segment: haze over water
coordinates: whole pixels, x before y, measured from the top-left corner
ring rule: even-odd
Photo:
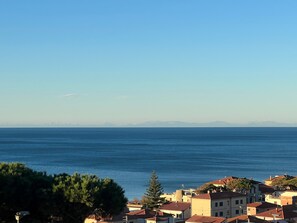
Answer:
[[[136,197],[140,198],[144,193],[152,170],[156,170],[166,193],[182,187],[182,183],[186,188],[190,187],[195,188],[205,182],[230,175],[251,178],[262,181],[271,175],[284,174],[297,175],[296,163],[297,157],[297,128],[34,128],[10,129],[0,129],[0,161],[11,162],[23,162],[35,170],[46,171],[51,174],[65,172],[72,174],[74,172],[93,174],[103,177],[111,177],[124,188],[129,199]]]

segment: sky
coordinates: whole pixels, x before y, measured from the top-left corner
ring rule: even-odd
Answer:
[[[203,123],[217,121],[240,123],[271,121],[285,123],[297,123],[297,1],[293,0],[184,0],[89,0],[85,1],[71,0],[0,0],[0,126],[26,126],[79,125],[83,126],[104,125],[120,125],[159,121],[163,122],[172,121]]]

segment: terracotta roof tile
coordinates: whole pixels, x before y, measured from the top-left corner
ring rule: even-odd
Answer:
[[[158,217],[162,216],[160,217],[170,217],[173,215],[167,214],[165,213],[160,211],[158,212],[147,209],[144,209],[140,210],[132,211],[128,213],[127,212],[127,217],[130,219],[144,218],[143,219],[154,217],[157,215]]]
[[[237,216],[232,218],[228,218],[227,221],[229,223],[245,223],[249,221],[252,223],[268,223],[268,221],[261,219],[258,218],[254,216],[242,215],[241,216]]]
[[[274,209],[267,211],[256,214],[256,216],[263,217],[268,217],[273,218],[274,216],[278,216],[275,218],[280,219],[284,219],[283,209],[281,208],[277,208],[275,209]]]
[[[225,221],[225,218],[221,217],[213,217],[203,216],[195,215],[193,216],[187,220],[186,219],[186,223],[193,223],[191,222],[200,223],[221,223]]]
[[[278,205],[266,202],[253,202],[255,203],[251,203],[247,204],[247,207],[253,207],[266,209],[264,208],[276,208],[277,206]]]
[[[163,210],[170,210],[183,211],[189,209],[191,207],[191,203],[181,202],[173,202],[165,204],[164,204],[158,209]]]

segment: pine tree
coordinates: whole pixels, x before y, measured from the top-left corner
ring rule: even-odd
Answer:
[[[144,207],[151,209],[156,209],[165,202],[165,199],[160,196],[163,194],[163,188],[161,184],[158,179],[158,177],[155,171],[153,171],[149,182],[149,186],[146,191],[143,201],[144,201]]]

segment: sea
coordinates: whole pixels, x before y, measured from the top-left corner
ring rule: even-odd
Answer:
[[[130,199],[141,198],[146,190],[152,171],[156,171],[165,192],[169,193],[182,188],[196,188],[206,182],[228,176],[234,176],[250,178],[261,181],[272,176],[284,174],[297,175],[297,128],[226,128],[0,128],[0,162],[20,162],[37,171],[45,171],[49,174],[66,173],[72,174],[76,172],[83,174],[94,174],[101,178],[111,178],[124,188],[126,196]]]

